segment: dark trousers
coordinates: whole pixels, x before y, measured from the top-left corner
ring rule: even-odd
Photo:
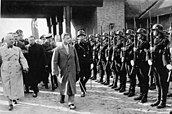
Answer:
[[[141,89],[141,93],[139,94],[146,94],[146,96],[147,96],[149,84],[149,78],[148,74],[149,70],[149,64],[148,66],[147,62],[143,62],[141,63],[140,61],[139,66],[135,67],[132,67],[135,69],[132,69],[130,77],[130,89],[131,91],[135,91],[136,81],[136,75],[139,81],[139,85]]]
[[[111,71],[110,66],[110,62],[108,62],[106,68],[106,72],[105,70],[106,74],[106,77],[105,82],[109,83],[110,81]]]
[[[98,73],[97,68],[97,62],[98,61],[94,60],[93,67],[93,78],[96,79],[97,77],[97,71]]]
[[[104,71],[102,63],[100,63],[99,66],[99,72],[100,80],[98,81],[103,82],[104,75]]]
[[[169,85],[167,81],[168,76],[168,72],[166,68],[162,66],[155,66],[156,73],[157,74],[153,76],[155,76],[155,80],[158,92],[158,99],[156,100],[161,101],[163,101],[161,102],[166,104],[166,101],[168,89],[168,85]]]
[[[123,62],[120,70],[120,87],[124,87],[125,89],[126,85],[126,80],[127,76],[126,78],[127,74],[127,69],[126,68],[127,66],[125,62]]]
[[[86,84],[89,79],[91,76],[91,70],[89,70],[82,72],[81,70],[80,77],[80,87],[82,92],[85,92],[86,90]]]

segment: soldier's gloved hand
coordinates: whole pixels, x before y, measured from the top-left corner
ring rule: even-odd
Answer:
[[[170,54],[172,54],[172,48],[170,48]]]
[[[29,69],[30,68],[23,68],[23,72],[26,73],[28,73]]]
[[[150,60],[148,60],[148,64],[151,66],[152,65],[152,61]]]
[[[80,76],[79,72],[76,72],[76,82],[79,80]]]
[[[167,64],[166,67],[168,70],[172,70],[172,65],[171,64]]]
[[[91,69],[93,69],[94,65],[92,63],[91,65]]]
[[[121,62],[124,62],[124,57],[122,57],[121,60]]]
[[[133,65],[134,67],[134,60],[132,60],[130,62],[132,67]]]
[[[156,47],[150,47],[150,52],[154,52],[155,48]]]
[[[124,51],[126,51],[126,47],[124,47],[120,48]]]
[[[134,46],[133,51],[136,52],[137,48],[136,49]]]

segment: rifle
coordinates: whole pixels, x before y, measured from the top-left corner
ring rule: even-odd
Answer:
[[[170,15],[170,27],[169,32],[170,32],[169,36],[170,46],[168,47],[172,48],[172,13]],[[171,82],[170,81],[172,78],[172,70],[170,70],[168,74],[167,82]],[[171,60],[170,64],[172,64],[171,61],[172,63],[172,52],[170,52],[170,58],[169,59]],[[172,7],[171,10],[172,11]]]
[[[136,58],[137,54],[136,56],[137,43],[138,42],[137,39],[137,35],[136,31],[137,33],[136,21],[134,16],[134,29],[135,33],[134,38],[134,46],[133,50],[134,48],[133,53],[133,59],[134,63],[131,70],[130,75],[136,74],[137,69],[136,68],[136,62],[137,56]]]
[[[148,71],[148,76],[152,77],[153,75],[157,76],[158,74],[157,70],[156,69],[153,64],[154,60],[154,52],[150,51],[150,59],[152,63],[152,65],[150,65],[149,72]],[[151,15],[149,11],[150,23],[150,25],[149,30],[150,28],[149,33],[150,37],[149,35],[150,42],[150,47],[153,48],[154,46],[154,39],[152,35],[152,24]]]

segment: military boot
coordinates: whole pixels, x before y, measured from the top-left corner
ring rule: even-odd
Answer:
[[[121,93],[125,91],[126,87],[124,86],[123,85],[119,91]]]
[[[60,95],[60,103],[65,103],[65,100],[64,102],[65,98],[65,95]]]
[[[141,100],[141,103],[143,103],[147,102],[148,89],[148,87],[141,87],[143,91],[143,96]]]
[[[135,90],[133,88],[128,95],[128,97],[133,97],[135,94]]]
[[[140,90],[140,95],[139,96],[134,98],[134,100],[141,100],[143,96],[143,91],[141,87]]]

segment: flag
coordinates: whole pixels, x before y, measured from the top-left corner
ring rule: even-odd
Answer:
[[[39,35],[38,28],[37,18],[33,18],[31,22],[31,26],[32,34],[36,39],[39,39]]]

